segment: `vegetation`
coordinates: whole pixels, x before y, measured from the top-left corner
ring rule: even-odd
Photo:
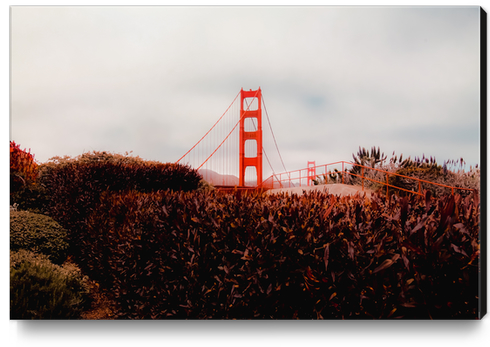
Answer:
[[[51,218],[47,216],[26,211],[10,211],[10,250],[15,251],[22,249],[28,250],[37,253],[41,253],[47,256],[53,263],[61,264],[67,259],[68,244],[66,240],[67,233],[60,225]]]
[[[359,165],[366,166],[373,168],[377,166],[381,166],[385,162],[387,157],[382,152],[381,154],[378,146],[377,150],[374,146],[371,149],[371,153],[364,148],[359,147],[358,153],[356,155],[352,155],[355,163]],[[354,166],[351,172],[354,173],[359,173],[361,168]]]
[[[176,164],[144,161],[138,158],[130,158],[119,155],[111,155],[104,152],[94,152],[90,154],[85,154],[75,159],[66,158],[53,160],[43,168],[41,180],[49,197],[47,213],[63,226],[68,232],[68,240],[72,249],[72,253],[76,258],[79,252],[79,234],[86,228],[85,220],[94,213],[98,213],[97,207],[102,197],[113,192],[122,192],[132,190],[144,193],[162,190],[180,190],[185,191],[196,190],[199,186],[202,177],[194,170],[187,166]]]
[[[414,178],[448,186],[480,190],[480,171],[478,167],[474,168],[470,167],[469,171],[464,170],[465,163],[463,159],[445,161],[442,166],[438,164],[435,157],[426,158],[425,155],[411,159],[411,156],[403,160],[403,155],[397,156],[394,151],[392,157],[388,162],[387,156],[380,152],[379,148],[372,147],[370,152],[365,149],[360,147],[358,153],[353,155],[355,165],[349,170],[347,175],[344,175],[346,182],[352,184],[361,184],[361,180],[360,176],[365,175],[364,185],[368,188],[376,191],[387,188],[384,184],[375,182],[386,182],[386,174],[369,168],[376,169],[395,174],[388,177],[388,183],[393,186],[411,191],[419,191],[418,181],[411,179]],[[429,190],[434,195],[440,196],[444,194],[452,193],[450,189],[426,183],[421,183],[420,191]],[[405,191],[396,188],[390,187],[389,191],[401,195],[406,195]],[[472,194],[469,191],[458,191],[463,195]],[[362,165],[366,167],[365,169],[357,165]]]
[[[35,185],[38,175],[38,166],[35,162],[34,155],[29,152],[20,149],[20,145],[16,144],[14,141],[10,141],[10,204],[12,205],[23,199],[18,196],[25,194],[25,191],[29,191]]]
[[[316,179],[312,179],[314,185],[320,185],[332,183],[342,183],[342,176],[347,177],[348,177],[347,172],[347,170],[343,173],[338,170],[339,169],[334,169],[334,171],[333,172],[329,172],[320,176],[317,176]]]
[[[58,157],[36,167],[37,176],[17,194],[15,203],[18,208],[29,207],[31,212],[11,210],[11,319],[56,319],[77,318],[87,307],[87,279],[80,274],[85,274],[105,292],[110,292],[116,305],[115,317],[121,319],[386,319],[396,318],[417,319],[479,319],[480,203],[479,196],[479,170],[453,172],[454,161],[439,166],[434,159],[387,158],[377,148],[369,152],[360,148],[356,159],[363,165],[392,172],[402,172],[478,188],[467,195],[426,192],[424,197],[376,194],[370,198],[337,196],[316,192],[301,195],[246,193],[223,193],[206,183],[196,171],[186,166],[145,161],[137,157],[101,152],[86,153],[76,158]],[[323,182],[339,180],[342,172],[336,171],[323,178]],[[66,257],[65,249],[78,266],[65,262],[62,267],[51,262],[61,263]],[[35,254],[26,250],[47,253]]]
[[[20,145],[16,144],[14,141],[10,141],[10,177],[11,191],[14,192],[21,186],[24,186],[32,183],[36,180],[37,176],[37,165],[34,160],[34,156],[29,152],[20,149]]]
[[[413,196],[405,198],[377,196],[370,200],[354,197],[338,197],[317,192],[301,196],[295,195],[222,194],[218,192],[164,192],[150,193],[129,192],[109,195],[87,222],[87,229],[80,235],[81,243],[80,267],[106,288],[111,288],[118,306],[118,318],[159,319],[165,318],[208,319],[256,318],[263,319],[419,318],[478,318],[479,207],[478,195],[464,198],[458,195],[438,199]]]
[[[10,319],[77,319],[87,306],[88,300],[88,293],[85,281],[77,267],[72,264],[67,264],[63,266],[53,265],[47,257],[23,250],[16,252],[10,252]]]
[[[43,184],[39,183],[39,178],[36,183],[20,187],[17,191],[11,194],[11,206],[15,206],[17,210],[29,211],[33,213],[42,214],[47,214],[47,212],[49,201],[49,197]]]
[[[200,188],[204,190],[213,188],[201,181],[200,175],[186,166],[145,161],[138,157],[101,152],[85,153],[77,157],[56,157],[44,164],[39,165],[35,164],[31,154],[20,150],[18,145],[11,141],[11,251],[19,251],[15,255],[16,259],[20,257],[24,260],[17,266],[13,261],[11,265],[11,315],[12,319],[40,318],[71,318],[77,316],[78,299],[72,300],[67,286],[73,289],[72,276],[67,278],[59,275],[60,268],[49,262],[60,264],[66,259],[69,251],[71,256],[76,256],[77,232],[84,226],[79,221],[93,212],[102,196],[111,192],[131,190],[146,192],[171,189],[190,190]],[[61,307],[56,296],[62,295],[73,308]],[[31,295],[31,291],[40,291],[38,302],[23,296]],[[26,251],[32,251],[40,254],[35,256]],[[57,222],[70,227],[69,231]],[[40,305],[41,300],[48,302],[44,306]],[[37,305],[39,309],[32,309]]]

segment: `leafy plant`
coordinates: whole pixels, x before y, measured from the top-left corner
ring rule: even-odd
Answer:
[[[88,290],[84,278],[77,267],[71,264],[60,266],[51,263],[47,257],[23,250],[16,252],[10,252],[10,319],[78,319],[88,303]]]
[[[17,206],[18,210],[29,211],[34,213],[43,214],[47,214],[49,205],[49,196],[43,184],[41,184],[39,180],[33,184],[28,185],[20,187],[16,192],[11,193],[11,204]],[[43,166],[41,164],[39,167]]]
[[[35,182],[37,177],[38,171],[38,167],[34,160],[34,155],[29,152],[20,149],[20,145],[16,144],[14,141],[10,141],[10,192],[15,193],[23,187],[29,186]]]
[[[75,257],[79,254],[79,235],[86,227],[85,222],[86,218],[96,211],[102,195],[112,192],[121,192],[133,190],[144,193],[162,190],[179,190],[188,191],[197,189],[202,178],[196,171],[185,165],[144,161],[138,158],[109,154],[105,152],[92,152],[73,159],[68,157],[53,159],[42,167],[41,180],[49,197],[49,206],[46,212],[63,226],[68,232],[68,239],[72,252]]]
[[[478,195],[463,197],[459,195],[434,198],[428,193],[424,198],[375,195],[371,200],[359,196],[343,197],[316,192],[299,195],[222,194],[216,191],[198,192],[164,192],[144,193],[132,191],[104,195],[101,204],[86,222],[87,228],[80,233],[81,266],[103,286],[112,291],[118,304],[118,318],[161,319],[233,319],[327,319],[448,318],[473,319],[478,317],[479,200]]]
[[[47,196],[45,188],[40,179],[42,175],[44,165],[35,163],[34,155],[29,152],[20,149],[20,146],[13,141],[10,141],[10,205],[16,205],[21,210],[27,210],[36,213],[45,214],[49,203],[49,197]]]

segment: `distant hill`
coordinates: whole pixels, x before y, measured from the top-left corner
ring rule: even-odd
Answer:
[[[204,180],[214,185],[237,186],[238,186],[239,182],[239,177],[232,175],[223,175],[216,172],[212,170],[206,169],[200,169],[198,172],[202,175]],[[280,188],[279,184],[275,181],[274,188]],[[250,182],[246,182],[246,186],[251,186]],[[297,186],[297,184],[291,183],[291,187]],[[287,187],[287,182],[282,183]]]
[[[211,170],[205,169],[200,169],[198,172],[202,175],[204,180],[214,185],[215,185],[238,186],[239,182],[239,178],[233,175],[223,175]]]

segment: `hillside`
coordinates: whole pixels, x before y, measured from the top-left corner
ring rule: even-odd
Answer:
[[[197,172],[202,175],[204,180],[214,185],[216,185],[237,186],[239,183],[239,178],[233,175],[223,175],[211,170],[205,169],[201,169]]]
[[[214,185],[235,186],[239,186],[239,177],[232,175],[223,175],[216,172],[212,170],[206,169],[201,169],[197,171],[202,175],[204,180]],[[245,186],[254,186],[257,184],[254,182],[250,182],[249,181],[245,182]],[[277,182],[274,184],[274,188],[281,188]],[[291,187],[295,187],[298,185],[291,182]],[[283,184],[287,185],[287,182]]]

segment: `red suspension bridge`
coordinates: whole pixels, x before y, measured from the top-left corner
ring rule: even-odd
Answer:
[[[204,179],[221,188],[229,187],[246,188],[266,188],[264,179],[267,174],[274,175],[273,163],[277,166],[279,160],[282,168],[286,171],[267,112],[260,87],[258,90],[240,91],[226,110],[216,122],[189,151],[180,158],[177,163],[187,164],[196,169],[202,174]],[[267,120],[267,129],[263,129],[263,119]],[[269,132],[271,136],[263,137],[264,132]],[[272,188],[273,184],[266,187]],[[263,165],[264,161],[267,166]]]
[[[293,171],[287,171],[278,147],[264,101],[261,89],[253,90],[241,90],[226,110],[216,122],[191,149],[180,158],[177,163],[186,164],[198,170],[205,180],[211,183],[219,189],[267,189],[309,186],[314,184],[314,180],[318,183],[338,183],[343,184],[355,182],[362,185],[363,190],[365,181],[370,181],[384,186],[388,195],[389,187],[423,196],[424,186],[433,185],[447,188],[453,195],[456,190],[472,190],[458,187],[452,187],[349,162],[343,161],[320,165],[316,165],[314,161],[307,161],[307,168]],[[395,176],[406,181],[411,180],[415,188],[409,189],[392,185],[390,178]],[[279,163],[284,171],[276,174],[272,164],[277,167]],[[267,126],[265,131],[263,125],[263,119],[267,120]],[[264,133],[270,132],[270,136],[263,137]]]

